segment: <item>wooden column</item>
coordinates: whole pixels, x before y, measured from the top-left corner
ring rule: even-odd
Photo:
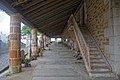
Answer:
[[[9,65],[10,73],[17,73],[21,71],[21,52],[20,51],[21,47],[20,42],[21,44],[21,22],[22,16],[20,14],[16,13],[15,13],[11,15],[10,18],[10,29],[9,44]]]
[[[38,56],[37,51],[37,29],[36,28],[32,28],[32,56],[34,57]]]
[[[41,46],[44,50],[44,35],[42,33],[41,38]]]
[[[44,49],[46,46],[46,36],[44,34]]]

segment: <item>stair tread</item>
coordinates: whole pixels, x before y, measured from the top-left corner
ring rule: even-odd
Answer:
[[[102,56],[98,55],[90,55],[90,57],[98,57],[98,58]]]
[[[91,70],[93,71],[89,71],[94,74],[94,73],[96,74],[99,73],[97,74],[102,73],[113,73],[110,71],[97,71]]]
[[[90,62],[105,62],[102,60],[90,60]]]
[[[90,61],[91,65],[92,63],[95,64],[101,64],[105,62],[103,61]]]
[[[101,57],[90,57],[90,59],[91,59],[98,60],[96,59],[100,60],[103,58]]]
[[[107,67],[105,63],[98,64],[92,63],[91,62],[91,66],[94,67]]]
[[[91,65],[91,69],[110,69],[106,66],[101,66]]]

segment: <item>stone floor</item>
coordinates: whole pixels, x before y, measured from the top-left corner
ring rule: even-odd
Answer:
[[[73,57],[73,52],[70,50],[63,48],[65,47],[60,44],[58,46],[57,44],[53,44],[51,47],[51,50],[50,51],[46,51],[44,55],[44,57],[38,59],[40,62],[34,70],[33,73],[33,79],[31,80],[90,80],[90,79],[87,74],[85,69],[84,66],[83,62],[81,60],[81,65],[80,63],[76,64],[75,61],[75,59]]]
[[[72,51],[65,48],[64,47],[63,45],[59,44],[59,45],[55,43],[56,44],[52,44],[49,48],[52,50],[46,50],[43,57],[39,57],[37,60],[33,61],[32,62],[32,67],[28,68],[23,68],[23,71],[20,73],[12,75],[9,76],[4,78],[5,79],[0,79],[1,80],[92,80],[88,75],[86,71],[85,67],[82,60],[81,61],[80,63],[75,63],[75,58],[74,60],[73,55],[74,53]],[[111,79],[99,79],[102,80],[113,80]]]
[[[9,62],[8,55],[8,50],[4,51],[1,51],[0,54],[0,69],[1,71],[4,67],[8,66]]]

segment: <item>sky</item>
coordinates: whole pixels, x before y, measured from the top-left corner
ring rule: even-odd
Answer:
[[[4,11],[0,10],[0,34],[2,32],[4,34],[9,35],[10,29],[10,16],[5,13]],[[21,24],[22,27],[24,24]]]
[[[1,10],[0,11],[0,34],[2,31],[3,34],[7,34],[8,35],[10,31],[10,16],[6,14],[6,13]]]

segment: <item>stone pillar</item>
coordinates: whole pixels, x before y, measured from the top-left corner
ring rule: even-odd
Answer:
[[[41,38],[41,46],[44,50],[45,47],[44,46],[44,35],[42,33]]]
[[[32,56],[34,57],[38,56],[37,51],[37,30],[38,29],[34,28],[32,30]]]
[[[112,62],[114,67],[112,68],[115,69],[116,74],[119,75],[120,75],[120,0],[111,0],[112,2],[110,3],[112,3],[111,7],[112,5],[111,11],[112,9],[112,17],[111,15],[112,22],[112,26],[111,24],[113,32],[113,36],[111,37],[113,40],[113,44],[114,50],[113,48],[114,52],[110,55],[111,59],[111,63]]]
[[[46,36],[44,34],[44,47],[46,47]]]
[[[10,29],[9,44],[9,65],[10,73],[17,73],[21,71],[21,52],[20,51],[21,47],[20,42],[21,44],[21,22],[22,16],[20,14],[16,13],[15,13],[11,15],[10,18]]]

